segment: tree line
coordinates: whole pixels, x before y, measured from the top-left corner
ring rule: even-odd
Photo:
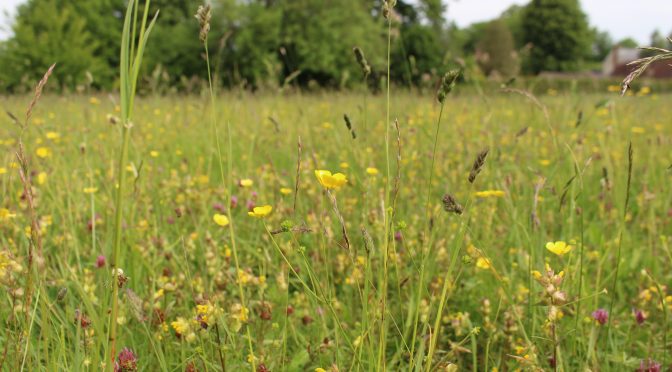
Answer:
[[[306,88],[321,87],[339,89],[367,83],[373,90],[379,87],[386,71],[387,27],[380,12],[382,0],[213,0],[212,30],[208,41],[217,85],[230,88],[261,89],[294,86]],[[468,70],[473,76],[510,78],[519,74],[536,74],[543,71],[573,71],[594,68],[615,44],[607,33],[591,28],[577,0],[532,0],[525,6],[512,6],[494,20],[460,28],[445,18],[451,13],[443,0],[398,0],[393,14],[391,64],[391,77],[396,85],[431,86],[446,69],[458,67]],[[13,36],[0,44],[0,92],[20,92],[31,86],[42,71],[55,62],[59,65],[53,77],[62,90],[100,89],[107,90],[116,88],[122,23],[127,0],[30,0],[19,7],[12,26]],[[172,90],[193,91],[201,86],[197,76],[204,76],[201,48],[198,41],[198,25],[193,16],[201,0],[152,0],[152,12],[161,11],[143,65],[142,75],[146,88],[159,93]],[[355,45],[363,50],[372,68],[372,72],[365,80],[351,52]],[[632,46],[633,40],[622,40],[618,44]]]

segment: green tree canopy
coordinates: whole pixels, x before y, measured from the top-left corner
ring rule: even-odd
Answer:
[[[527,66],[529,72],[536,73],[544,71],[573,71],[579,69],[584,59],[590,55],[591,37],[586,17],[577,0],[532,0],[525,9],[522,22],[525,42],[532,45],[529,62]]]

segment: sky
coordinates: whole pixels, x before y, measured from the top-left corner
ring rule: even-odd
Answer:
[[[668,35],[672,30],[672,0],[581,0],[583,10],[588,15],[591,26],[595,26],[599,29],[608,31],[616,42],[630,36],[642,45],[648,44],[652,31],[659,29],[664,35]],[[448,0],[448,19],[455,22],[461,27],[467,26],[474,22],[485,21],[496,17],[504,10],[513,4],[523,5],[530,0]],[[4,40],[11,35],[10,27],[11,17],[17,6],[27,0],[0,0],[0,40]],[[189,0],[199,4],[201,0]],[[9,18],[5,16],[5,12],[10,14]]]

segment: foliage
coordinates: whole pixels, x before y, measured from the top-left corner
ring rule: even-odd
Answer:
[[[519,68],[519,62],[517,54],[514,49],[514,39],[506,24],[503,20],[496,20],[490,22],[485,29],[484,34],[479,43],[477,57],[481,68],[486,75],[495,74],[508,78],[515,76]]]
[[[577,0],[532,0],[525,9],[523,16],[522,25],[524,33],[524,41],[532,44],[529,62],[526,67],[529,72],[536,73],[544,71],[574,71],[580,68],[584,59],[590,55],[591,36],[585,14],[583,13]]]

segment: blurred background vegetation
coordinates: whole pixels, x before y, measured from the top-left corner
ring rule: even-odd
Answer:
[[[217,84],[221,87],[251,89],[319,88],[344,89],[366,84],[375,91],[381,86],[385,68],[386,26],[379,13],[380,0],[213,0],[214,14],[209,46],[213,56]],[[546,71],[570,73],[598,74],[602,62],[615,45],[632,48],[637,44],[631,39],[614,41],[607,32],[591,27],[577,0],[533,0],[526,6],[513,5],[494,20],[460,28],[444,17],[449,12],[445,0],[399,0],[394,13],[392,63],[392,78],[395,84],[422,89],[432,88],[441,74],[449,68],[462,67],[468,79],[501,82],[516,76],[533,76]],[[116,88],[119,44],[125,0],[30,0],[19,7],[12,28],[13,37],[0,43],[0,92],[23,93],[55,61],[58,65],[52,86],[62,91],[109,90]],[[193,16],[200,1],[168,0],[153,0],[150,6],[161,13],[143,64],[143,88],[153,93],[193,92],[202,89],[201,77],[205,75],[202,51],[198,41],[198,26]],[[360,46],[374,69],[366,83],[352,55],[353,46]],[[654,33],[651,42],[653,46],[666,47],[670,44],[662,34]]]

